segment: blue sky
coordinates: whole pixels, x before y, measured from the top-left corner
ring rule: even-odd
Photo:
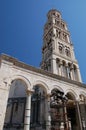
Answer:
[[[68,26],[71,36],[72,41],[74,45],[75,50],[75,54],[79,64],[83,81],[84,82],[86,83],[86,58],[85,59],[86,51],[86,0],[1,0],[0,3],[0,54],[3,53],[10,55],[26,63],[36,67],[40,67],[39,66],[41,59],[41,50],[43,42],[42,40],[43,32],[43,28],[46,21],[46,15],[49,10],[53,8],[58,10],[61,12],[63,19],[67,22]]]

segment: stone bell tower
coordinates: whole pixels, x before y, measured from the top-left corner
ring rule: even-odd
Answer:
[[[68,30],[66,22],[62,19],[61,14],[60,12],[54,9],[53,9],[49,11],[47,15],[47,21],[44,27],[43,43],[42,52],[42,57],[41,68],[54,74],[56,74],[67,78],[73,80],[80,82],[82,82],[79,67],[76,58],[75,59],[73,44],[71,43],[70,36],[70,32]]]

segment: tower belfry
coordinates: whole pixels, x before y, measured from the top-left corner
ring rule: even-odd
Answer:
[[[62,19],[61,14],[60,12],[54,9],[53,9],[49,11],[47,15],[47,21],[44,27],[43,43],[42,52],[42,59],[41,68],[45,70],[53,73],[67,78],[73,80],[77,81],[82,82],[79,68],[78,63],[75,57],[73,45],[71,42],[70,37],[70,32],[68,30],[66,22]]]

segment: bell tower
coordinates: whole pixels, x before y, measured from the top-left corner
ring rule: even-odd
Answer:
[[[47,21],[44,27],[43,43],[42,52],[42,57],[41,68],[54,74],[56,74],[62,76],[66,78],[80,82],[82,82],[79,68],[78,63],[75,57],[73,45],[71,42],[70,37],[70,32],[68,30],[66,22],[62,19],[61,14],[60,12],[54,9],[53,9],[49,11],[47,15]]]

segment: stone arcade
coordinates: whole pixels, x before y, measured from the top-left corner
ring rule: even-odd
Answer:
[[[16,59],[7,55],[3,54],[0,57],[0,130],[85,130],[86,128],[86,85],[82,83],[80,72],[77,60],[76,59],[74,54],[73,45],[70,40],[70,34],[68,30],[67,25],[63,20],[61,17],[61,13],[58,11],[53,9],[48,12],[47,17],[47,21],[44,27],[44,29],[43,42],[44,42],[42,50],[42,56],[41,69],[39,68],[35,68],[19,61]],[[67,101],[66,103],[62,100],[65,96],[67,97]],[[55,107],[52,107],[51,104],[52,100],[54,100]],[[52,98],[53,93],[56,94]],[[59,97],[63,95],[63,98]]]

